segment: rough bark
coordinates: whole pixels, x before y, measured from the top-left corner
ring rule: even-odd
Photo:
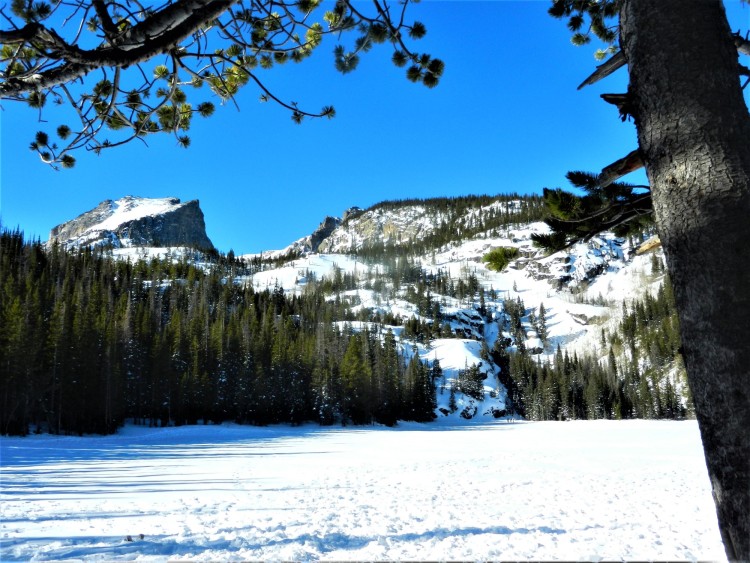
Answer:
[[[622,48],[628,63],[634,116],[641,153],[651,185],[656,222],[674,285],[681,329],[685,362],[694,399],[722,537],[729,560],[750,560],[750,144],[750,117],[740,89],[737,53],[721,0],[624,0],[620,18]]]

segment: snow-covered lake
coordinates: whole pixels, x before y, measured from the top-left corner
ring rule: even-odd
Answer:
[[[117,436],[2,438],[2,479],[0,513],[0,560],[5,561],[50,560],[315,560],[578,559],[725,560],[696,423],[657,421],[596,421],[557,423],[507,423],[455,426],[403,424],[398,429],[360,428],[202,426],[161,429],[125,428]]]

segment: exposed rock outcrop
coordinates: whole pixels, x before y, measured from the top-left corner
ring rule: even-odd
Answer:
[[[310,237],[310,250],[313,252],[317,252],[322,242],[326,240],[342,222],[342,220],[338,218],[327,216],[319,226],[312,234]]]
[[[207,250],[215,248],[206,233],[204,217],[197,200],[181,203],[178,198],[150,199],[130,196],[115,200],[106,200],[93,209],[72,220],[53,228],[50,233],[48,244],[57,241],[66,248],[85,246],[110,245],[115,248],[144,246],[149,247],[173,247],[184,246]]]

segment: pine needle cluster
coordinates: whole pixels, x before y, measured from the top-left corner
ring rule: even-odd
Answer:
[[[568,19],[567,26],[572,33],[571,42],[578,46],[586,45],[590,43],[592,35],[609,46],[616,42],[617,36],[617,25],[611,22],[618,16],[620,0],[553,0],[553,4],[547,12],[552,16],[559,19]],[[610,51],[609,47],[604,50],[598,50],[595,55],[599,59],[603,58]]]
[[[157,133],[172,134],[180,147],[190,146],[188,131],[193,116],[209,117],[214,111],[214,103],[201,97],[201,93],[235,104],[238,92],[251,83],[260,89],[260,101],[273,101],[287,109],[296,124],[307,118],[335,117],[335,109],[329,105],[314,113],[276,95],[265,84],[262,73],[279,65],[308,59],[330,34],[349,43],[336,45],[333,51],[334,68],[345,74],[357,69],[361,56],[379,44],[391,44],[394,65],[405,68],[406,78],[432,88],[438,84],[445,64],[428,54],[414,52],[409,44],[426,36],[426,26],[418,21],[408,22],[405,9],[416,0],[393,3],[378,1],[367,7],[343,0],[324,6],[320,0],[261,0],[248,5],[217,1],[185,14],[180,3],[167,3],[154,8],[136,9],[127,4],[77,0],[67,3],[12,0],[10,13],[5,13],[5,28],[0,27],[0,100],[22,102],[38,110],[42,121],[44,112],[53,111],[67,121],[58,128],[59,143],[34,141],[29,147],[40,154],[42,161],[55,167],[75,165],[74,153],[82,149],[97,152]],[[67,107],[67,111],[49,110],[52,105]]]
[[[611,230],[618,236],[626,236],[634,232],[641,231],[652,224],[652,204],[650,190],[647,186],[618,182],[602,187],[598,175],[580,171],[571,171],[566,176],[571,184],[583,191],[585,195],[579,195],[559,189],[544,189],[543,196],[549,215],[544,221],[553,231],[549,234],[532,234],[532,240],[539,246],[550,251],[557,251],[590,239],[601,232]]]

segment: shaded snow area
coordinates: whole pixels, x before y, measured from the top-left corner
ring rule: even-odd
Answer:
[[[4,561],[57,560],[448,560],[517,559],[570,560],[724,560],[696,422],[634,421],[403,425],[395,429],[359,428],[202,426],[158,429],[128,427],[111,437],[52,437],[2,438],[2,502],[0,506],[0,558]]]

